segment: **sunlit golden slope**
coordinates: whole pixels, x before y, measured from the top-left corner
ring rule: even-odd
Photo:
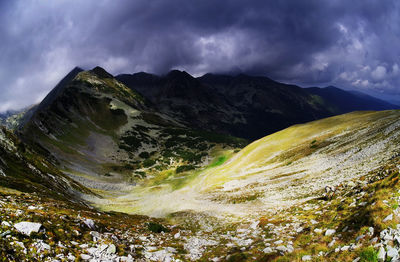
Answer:
[[[148,181],[134,188],[132,193],[107,202],[107,209],[141,213],[161,216],[172,212],[185,210],[208,211],[223,214],[255,214],[268,209],[284,208],[319,195],[326,186],[334,186],[346,183],[384,164],[399,147],[400,121],[400,111],[384,111],[380,112],[355,112],[291,127],[256,141],[249,145],[222,164],[208,168],[196,173],[187,173],[180,177],[167,177],[155,184]],[[171,182],[179,179],[179,186]]]
[[[293,126],[253,142],[238,153],[229,161],[225,164],[217,168],[206,173],[206,177],[203,181],[205,185],[212,187],[222,185],[228,180],[236,178],[240,178],[255,174],[269,167],[293,166],[297,163],[301,163],[305,157],[321,157],[325,155],[334,155],[359,145],[370,142],[382,142],[386,138],[384,133],[385,127],[390,129],[398,126],[391,126],[400,119],[400,111],[382,111],[380,112],[356,112],[328,118],[304,124]],[[358,148],[361,150],[366,148]]]

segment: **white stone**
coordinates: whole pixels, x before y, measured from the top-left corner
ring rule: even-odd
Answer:
[[[253,222],[250,226],[250,228],[254,230],[257,229],[258,225],[259,225],[259,221],[257,221]]]
[[[34,245],[39,253],[43,252],[45,250],[49,250],[51,249],[50,245],[47,244],[42,241],[44,240],[39,240],[38,242],[34,244]]]
[[[123,257],[120,257],[120,261],[123,262],[131,262],[135,261],[131,258],[125,256],[121,256]]]
[[[142,241],[146,241],[148,239],[144,236],[141,236],[138,238]]]
[[[80,256],[82,260],[90,260],[92,257],[89,255],[85,254],[81,254]]]
[[[86,219],[83,221],[85,225],[89,227],[91,229],[95,229],[95,224],[93,220],[91,219]]]
[[[110,244],[107,249],[106,253],[111,254],[115,254],[116,252],[116,246],[114,244]]]
[[[336,230],[332,229],[328,229],[327,231],[326,229],[325,236],[330,236],[336,233]]]
[[[335,245],[336,240],[334,238],[328,245],[328,247],[333,247],[334,243]]]
[[[394,238],[399,245],[400,243],[400,237],[399,236],[395,236]]]
[[[286,252],[287,250],[287,248],[285,246],[281,245],[277,247],[276,246],[276,250],[283,252]]]
[[[273,252],[272,248],[268,247],[267,247],[262,251],[265,253],[272,253]]]
[[[369,241],[371,242],[369,243],[373,244],[377,242],[378,241],[378,237],[375,237]]]
[[[351,246],[346,246],[348,245],[341,247],[341,249],[339,250],[344,251],[348,251],[350,247]]]
[[[378,252],[377,257],[379,262],[384,262],[385,260],[386,254],[385,249],[381,246]]]
[[[357,242],[365,237],[365,235],[361,235],[356,238],[356,242]]]
[[[1,226],[7,227],[11,227],[11,224],[10,223],[6,221],[2,221],[1,224]]]
[[[393,214],[391,214],[389,215],[382,220],[383,223],[384,221],[384,223],[392,220],[393,218]]]
[[[97,251],[101,252],[105,251],[108,247],[108,245],[104,244],[102,245],[101,245],[95,250],[99,250]]]
[[[180,233],[179,232],[175,234],[174,237],[176,239],[178,239],[180,237]]]
[[[319,234],[322,233],[322,229],[317,228],[313,230],[315,231],[314,232]]]
[[[18,241],[14,241],[13,244],[18,246],[22,248],[23,249],[25,249],[25,247],[23,243]]]
[[[398,250],[397,249],[390,246],[387,246],[387,256],[391,258],[393,259],[391,260],[395,260],[399,257],[398,253]]]
[[[276,241],[274,243],[275,245],[279,245],[283,243],[283,241],[281,240]]]
[[[28,222],[21,222],[14,225],[14,226],[19,232],[28,236],[33,232],[37,232],[36,233],[41,231],[44,229],[42,225],[43,224],[38,223]]]
[[[369,234],[371,237],[374,233],[374,228],[373,227],[369,227],[368,232],[369,230]]]
[[[248,246],[252,244],[253,242],[253,240],[249,238],[249,239],[244,240],[243,243],[244,246]]]
[[[311,255],[306,255],[302,256],[302,261],[311,261],[312,259]]]

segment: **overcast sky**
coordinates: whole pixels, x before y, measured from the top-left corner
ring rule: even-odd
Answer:
[[[63,76],[76,66],[90,68],[99,65],[114,74],[142,71],[163,74],[172,69],[183,69],[196,76],[209,72],[236,73],[240,72],[267,76],[280,81],[307,86],[320,86],[333,85],[344,88],[377,93],[390,97],[400,96],[400,1],[395,0],[357,1],[314,0],[296,1],[261,0],[257,1],[189,0],[125,0],[9,0],[0,0],[0,111],[19,108],[40,101]]]

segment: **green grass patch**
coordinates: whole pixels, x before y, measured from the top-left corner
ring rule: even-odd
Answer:
[[[360,259],[360,262],[376,262],[378,261],[377,252],[372,246],[368,247],[367,247],[361,250],[359,255]]]
[[[222,165],[228,158],[228,157],[224,155],[225,156],[221,156],[215,159],[209,166],[210,167],[214,167]]]

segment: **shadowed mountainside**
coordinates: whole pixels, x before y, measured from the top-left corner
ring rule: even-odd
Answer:
[[[156,106],[159,111],[183,122],[192,127],[222,133],[253,140],[293,125],[357,110],[379,110],[394,109],[398,107],[371,97],[365,97],[342,90],[329,88],[325,89],[312,88],[306,89],[293,85],[283,84],[265,77],[250,76],[242,74],[235,76],[209,74],[196,78],[183,71],[174,70],[164,76],[158,76],[141,72],[130,75],[126,74],[115,77],[129,87],[139,92]]]
[[[245,140],[209,132],[192,129],[167,115],[160,113],[141,95],[118,81],[99,66],[92,70],[86,71],[75,69],[55,87],[37,108],[30,120],[23,128],[21,134],[25,141],[29,141],[40,144],[52,153],[54,157],[60,161],[60,167],[74,179],[99,193],[112,191],[119,194],[135,185],[136,181],[163,171],[168,172],[172,175],[188,170],[194,169],[206,164],[221,152],[241,147],[246,144]]]
[[[345,113],[353,111],[368,110],[382,110],[399,109],[400,107],[396,105],[391,104],[387,102],[365,94],[360,92],[354,91],[345,91],[336,87],[330,86],[329,87],[321,88],[316,87],[306,88],[307,91],[313,94],[317,95],[321,97],[337,112],[341,113]]]

